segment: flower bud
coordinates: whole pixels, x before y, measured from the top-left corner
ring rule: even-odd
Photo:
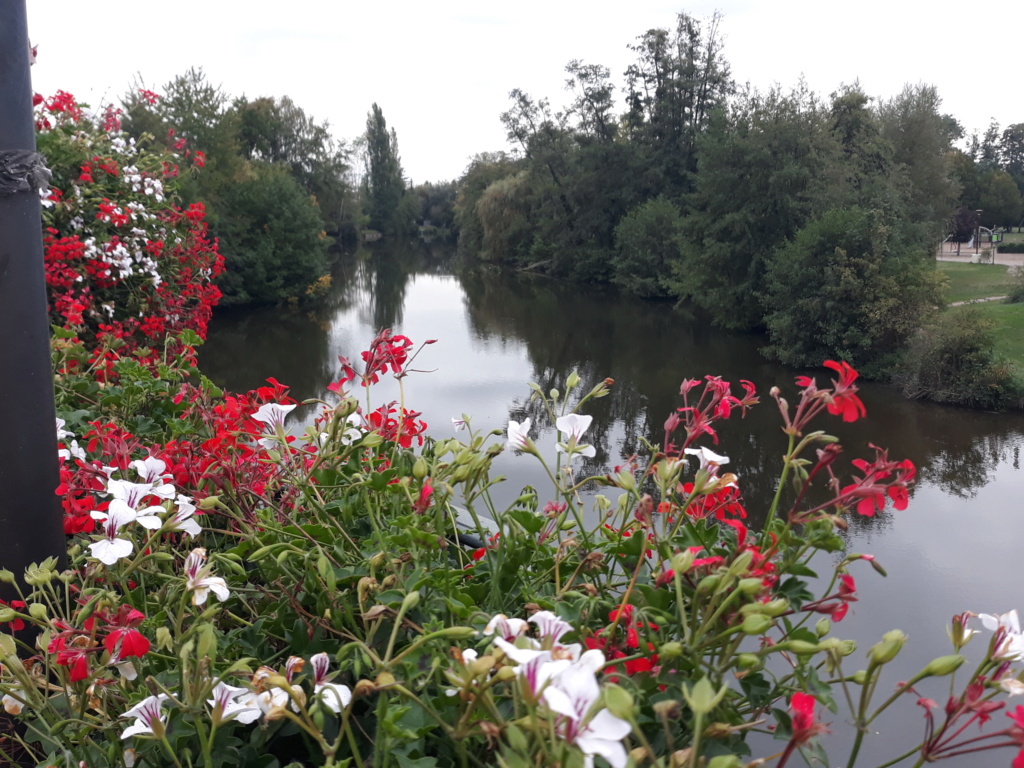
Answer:
[[[579,385],[580,381],[580,377],[578,374],[577,370],[574,369],[567,379],[566,384],[567,391],[572,389]]]
[[[752,670],[760,668],[762,665],[762,660],[757,654],[749,653],[742,653],[737,656],[737,664],[741,670]]]
[[[883,635],[882,640],[871,648],[869,652],[869,657],[872,664],[879,665],[887,663],[893,659],[899,653],[907,639],[906,635],[900,630],[891,630]]]
[[[378,446],[383,443],[383,439],[379,433],[375,432],[368,432],[363,437],[360,443],[361,447],[368,448],[372,448]]]
[[[0,609],[0,623],[7,623],[13,621],[17,616],[16,611],[10,608],[4,607]]]
[[[514,668],[509,666],[501,666],[495,674],[496,679],[501,682],[507,682],[517,677],[517,674]]]
[[[738,555],[729,566],[729,572],[738,575],[748,571],[753,560],[753,553],[748,550],[745,550]]]
[[[856,684],[860,685],[864,685],[867,679],[867,670],[859,670],[852,675],[850,679]]]
[[[376,691],[376,685],[371,681],[367,679],[360,679],[355,685],[353,689],[353,697],[357,698],[363,696],[368,696]]]
[[[676,641],[670,641],[660,646],[658,653],[661,658],[666,659],[679,658],[683,653],[683,648],[682,644]]]
[[[690,708],[695,714],[704,715],[715,709],[724,697],[728,690],[728,685],[723,685],[716,693],[706,675],[691,688],[684,684],[682,688],[683,696]]]
[[[28,611],[31,617],[38,620],[42,620],[47,617],[48,613],[46,605],[41,603],[34,603],[28,606]]]
[[[763,604],[763,613],[774,618],[780,616],[788,611],[790,607],[788,601],[784,598],[778,598]]]
[[[711,574],[701,579],[697,586],[697,592],[715,592],[721,581],[721,577],[717,574]]]
[[[690,569],[695,559],[695,553],[688,551],[674,555],[671,559],[671,564],[672,568],[676,573],[681,575],[687,573]]]
[[[751,614],[744,618],[740,627],[741,631],[745,634],[750,636],[763,634],[769,630],[773,625],[773,620],[769,617],[762,614]]]
[[[7,569],[0,569],[0,582],[10,584],[15,584],[15,578],[14,573]]]
[[[843,640],[834,638],[828,638],[819,643],[819,649],[832,653],[841,657],[848,656],[856,650],[856,643],[851,640]]]
[[[407,593],[403,600],[401,607],[402,612],[410,610],[416,607],[420,600],[420,594],[418,590],[414,590],[414,591]]]
[[[26,569],[25,576],[25,582],[32,586],[41,586],[46,584],[54,578],[55,574],[47,568],[32,564]]]
[[[554,388],[549,391],[549,396],[552,401],[558,401],[560,394],[558,388]]]
[[[681,713],[681,702],[671,699],[667,699],[656,702],[651,706],[657,716],[663,719],[678,719]]]
[[[831,628],[831,623],[828,618],[823,617],[815,624],[815,633],[819,639],[825,637],[829,632]]]
[[[739,581],[737,588],[742,594],[749,597],[755,595],[764,589],[762,578],[744,578]]]
[[[396,680],[393,674],[387,671],[382,671],[377,677],[374,683],[377,689],[391,686],[396,684]]]
[[[622,470],[616,477],[616,485],[620,488],[627,491],[631,491],[635,489],[635,479],[632,473],[628,470]]]
[[[618,685],[613,683],[609,683],[604,688],[604,701],[607,708],[611,714],[621,719],[629,721],[633,718],[634,703],[633,698],[630,693]]]
[[[207,511],[216,507],[220,504],[220,495],[211,495],[197,502],[196,507],[201,510]]]
[[[170,630],[165,626],[157,627],[156,634],[157,647],[166,650],[171,650],[174,644]]]
[[[415,461],[412,472],[414,477],[418,480],[422,481],[427,476],[428,470],[428,464],[422,456]]]
[[[494,656],[486,655],[477,659],[469,664],[468,668],[473,678],[487,674],[495,665],[496,661]]]
[[[787,645],[790,650],[799,655],[811,655],[815,653],[819,650],[818,644],[796,639],[792,640],[786,641],[785,645]]]
[[[959,668],[965,661],[965,657],[958,655],[945,655],[932,660],[926,666],[921,674],[922,677],[939,676],[946,676],[951,674]]]

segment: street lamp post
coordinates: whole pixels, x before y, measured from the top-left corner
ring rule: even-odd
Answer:
[[[0,447],[0,566],[22,577],[26,566],[53,556],[60,557],[65,549],[61,510],[55,491],[59,482],[53,386],[38,187],[46,176],[42,160],[35,152],[27,20],[25,0],[0,0],[0,127],[0,359],[0,423],[4,426]]]

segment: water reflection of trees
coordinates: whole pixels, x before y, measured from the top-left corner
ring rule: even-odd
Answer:
[[[475,337],[524,344],[531,371],[527,375],[545,391],[562,386],[569,371],[579,370],[582,392],[607,376],[616,379],[611,395],[586,406],[595,419],[588,438],[599,451],[592,460],[577,459],[577,473],[602,474],[631,454],[641,451],[641,436],[661,442],[665,417],[683,403],[678,394],[681,380],[713,373],[733,382],[746,377],[756,384],[763,401],[742,420],[736,417],[720,426],[718,451],[729,455],[752,511],[765,509],[774,491],[785,440],[769,389],[778,385],[789,400],[796,400],[795,372],[767,362],[757,353],[758,337],[727,335],[674,311],[671,305],[620,298],[615,292],[546,280],[515,279],[488,272],[470,272],[462,275],[467,320]],[[339,263],[327,302],[317,310],[249,309],[216,314],[208,342],[200,353],[201,369],[228,390],[246,391],[273,375],[290,386],[296,399],[319,396],[337,373],[338,334],[351,334],[353,317],[374,330],[395,325],[402,318],[410,284],[417,274],[448,275],[450,251],[440,244],[369,249]],[[861,390],[870,418],[850,425],[828,418],[819,425],[840,435],[847,454],[839,462],[849,470],[849,459],[872,456],[868,442],[888,448],[894,458],[910,458],[920,469],[921,482],[940,485],[947,493],[969,498],[993,479],[999,464],[1018,463],[1024,422],[1022,414],[991,414],[906,401],[887,387],[867,385]],[[510,418],[532,417],[539,430],[554,428],[527,395],[507,405]],[[880,525],[878,517],[855,524]]]
[[[330,292],[315,306],[251,307],[217,311],[211,326],[210,337],[200,352],[201,369],[219,385],[231,391],[245,391],[262,385],[267,376],[275,376],[291,387],[292,395],[300,400],[322,395],[325,385],[338,377],[338,358],[331,346],[331,332],[354,310],[360,320],[375,331],[401,323],[409,281],[418,273],[446,273],[452,250],[441,243],[390,243],[385,247],[379,244],[350,255],[340,255],[332,272]]]
[[[582,391],[608,375],[616,380],[611,395],[586,407],[595,418],[590,437],[599,452],[582,467],[587,474],[601,473],[641,447],[640,437],[663,441],[665,417],[683,403],[678,395],[681,379],[713,374],[734,382],[746,377],[756,383],[763,402],[741,420],[735,417],[721,426],[719,449],[730,456],[751,510],[763,510],[774,493],[785,445],[779,413],[768,391],[776,385],[795,403],[794,371],[767,362],[757,353],[758,337],[723,334],[678,313],[669,305],[619,297],[615,292],[539,279],[508,278],[485,271],[462,275],[470,322],[477,336],[521,339],[527,344],[533,379],[544,391],[561,386],[570,370],[577,369],[583,381]],[[850,425],[830,418],[816,426],[838,433],[850,459],[873,456],[869,442],[888,448],[892,457],[910,459],[920,468],[920,477],[962,497],[970,497],[991,480],[999,462],[1018,461],[1024,421],[1019,414],[995,415],[906,401],[887,387],[866,384],[862,393],[870,418]],[[510,404],[510,418],[532,417],[535,423],[548,423],[538,402],[525,399]]]

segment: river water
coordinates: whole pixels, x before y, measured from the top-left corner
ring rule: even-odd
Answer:
[[[451,253],[441,246],[423,244],[400,251],[379,248],[339,264],[327,304],[313,313],[264,309],[217,313],[199,358],[203,372],[232,392],[252,389],[271,376],[290,386],[296,400],[327,397],[326,385],[339,377],[338,355],[356,359],[379,329],[389,327],[417,342],[438,340],[423,349],[405,383],[406,404],[422,413],[435,437],[453,436],[451,418],[469,415],[476,430],[504,430],[509,420],[533,416],[535,442],[553,451],[555,432],[529,400],[531,380],[545,389],[561,386],[572,369],[580,373],[583,391],[608,376],[616,380],[611,393],[586,410],[596,418],[586,438],[599,449],[585,471],[602,473],[640,449],[639,435],[659,441],[665,417],[680,404],[679,382],[712,373],[733,382],[749,378],[763,399],[742,421],[735,416],[720,429],[716,451],[729,456],[753,518],[767,506],[785,446],[777,409],[767,392],[774,385],[795,401],[794,375],[815,374],[824,385],[829,371],[796,371],[769,363],[758,354],[759,338],[720,333],[665,303],[639,301],[610,290],[534,278],[511,277],[484,270],[454,273]],[[890,575],[883,579],[862,561],[852,566],[860,599],[832,634],[859,642],[848,671],[865,667],[864,653],[887,629],[900,628],[910,637],[906,648],[883,679],[878,698],[936,656],[953,652],[945,633],[952,616],[963,611],[998,613],[1024,608],[1024,598],[1015,574],[1024,540],[1024,476],[1020,464],[1024,415],[970,411],[908,401],[887,387],[865,383],[860,391],[869,417],[850,426],[833,418],[818,425],[841,438],[847,457],[870,457],[869,442],[889,449],[890,458],[910,458],[920,471],[908,510],[851,520],[848,550],[874,554]],[[857,766],[877,765],[915,744],[923,730],[922,712],[907,695],[895,715],[875,724]],[[497,500],[515,499],[524,484],[535,486],[544,502],[549,481],[533,459],[504,452],[495,462],[495,472],[509,477]],[[849,736],[843,707],[836,715],[825,714],[835,733],[824,742],[835,766],[841,766]],[[984,754],[945,765],[1009,765],[1009,754]],[[384,379],[373,392],[374,407],[399,397],[396,383]],[[944,703],[949,686],[936,682],[919,687],[922,694]],[[968,656],[980,658],[987,636],[968,646]],[[314,405],[295,411],[299,421],[312,419]],[[1010,723],[997,712],[997,729]],[[764,754],[779,748],[767,743]]]

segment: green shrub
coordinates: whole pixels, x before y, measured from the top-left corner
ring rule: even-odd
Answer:
[[[943,403],[994,409],[1003,409],[1019,403],[1024,392],[1011,363],[996,354],[992,320],[985,318],[974,306],[966,305],[945,312],[935,324],[925,327],[916,335],[895,378],[906,396]]]
[[[225,195],[221,219],[216,231],[225,260],[226,270],[219,283],[224,295],[222,304],[275,303],[304,294],[305,290],[328,271],[327,248],[330,242],[323,230],[323,224],[314,201],[285,170],[271,164],[252,164],[253,176],[238,180]]]
[[[1008,273],[1013,280],[1013,282],[1006,298],[1006,303],[1014,304],[1017,303],[1024,303],[1024,267],[1019,266],[1010,269]]]
[[[933,260],[899,234],[882,212],[854,207],[830,211],[807,224],[794,238],[774,253],[766,275],[763,302],[770,343],[764,351],[769,356],[787,365],[811,365],[823,359],[844,359],[861,368],[867,376],[881,376],[939,301],[942,279],[935,273]]]
[[[1024,253],[1024,242],[1007,242],[1005,243],[1001,243],[996,246],[997,253],[1005,253],[1020,254]]]
[[[671,265],[680,259],[679,240],[682,219],[678,207],[665,197],[658,197],[635,208],[621,220],[615,230],[615,240],[618,253],[613,281],[624,288],[642,297],[663,297],[671,294],[666,279],[671,272]]]

